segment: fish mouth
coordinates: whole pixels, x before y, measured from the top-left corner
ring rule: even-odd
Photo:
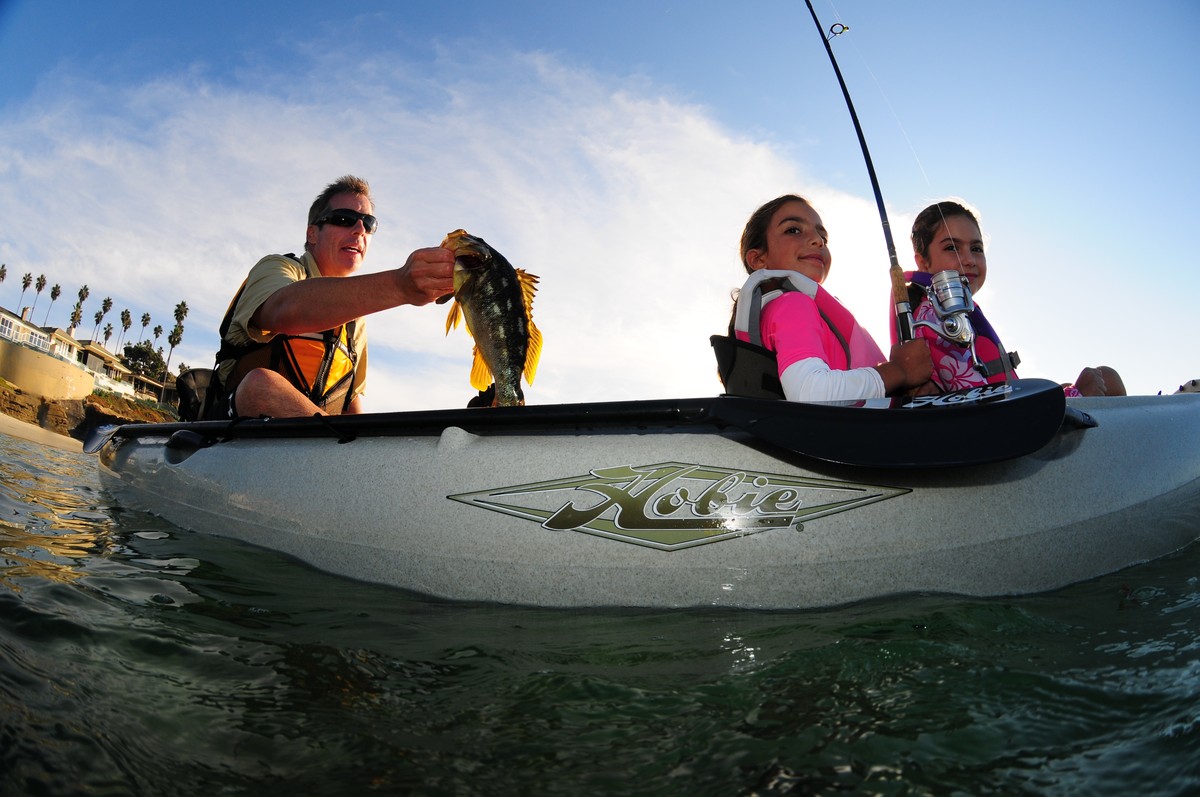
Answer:
[[[455,269],[472,270],[477,270],[484,269],[487,265],[489,261],[482,257],[472,253],[456,253]]]
[[[448,234],[441,243],[441,247],[453,251],[456,258],[455,265],[456,269],[472,270],[483,269],[492,261],[493,257],[490,247],[481,239],[467,233],[460,229]]]

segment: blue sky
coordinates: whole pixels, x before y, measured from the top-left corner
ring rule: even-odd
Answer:
[[[542,281],[533,314],[547,341],[530,403],[705,395],[719,391],[707,335],[722,331],[741,272],[735,247],[746,217],[758,204],[786,191],[811,196],[832,232],[833,271],[827,284],[881,341],[887,341],[887,254],[862,156],[830,65],[802,2],[390,2],[43,2],[0,0],[0,261],[8,264],[0,305],[16,308],[23,272],[63,285],[49,323],[64,325],[79,286],[89,284],[86,320],[106,295],[137,318],[145,311],[169,330],[173,306],[183,298],[191,309],[174,363],[210,365],[219,319],[243,275],[261,255],[301,247],[307,206],[325,183],[346,172],[371,180],[381,221],[365,270],[387,269],[459,226],[484,237]],[[851,26],[833,43],[871,147],[902,265],[912,263],[906,233],[914,215],[931,200],[961,196],[980,210],[989,247],[989,279],[978,300],[1022,363],[1021,374],[1068,381],[1085,365],[1105,363],[1120,369],[1132,393],[1169,392],[1200,373],[1199,267],[1180,235],[1194,228],[1200,76],[1195,64],[1200,8],[1195,2],[816,2],[823,23]],[[461,329],[444,336],[445,307],[400,308],[373,317],[369,408],[383,410],[462,405],[469,396],[470,341]]]

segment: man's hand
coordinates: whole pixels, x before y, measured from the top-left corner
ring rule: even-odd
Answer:
[[[400,288],[407,298],[407,303],[419,306],[436,300],[453,292],[453,267],[455,256],[452,251],[439,247],[433,247],[416,250],[410,255],[405,264],[395,272]]]

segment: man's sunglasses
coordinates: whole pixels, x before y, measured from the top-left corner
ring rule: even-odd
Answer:
[[[352,227],[361,220],[365,230],[369,234],[374,234],[378,227],[378,220],[374,215],[359,213],[349,209],[336,209],[314,220],[313,224],[320,225],[327,223],[342,227]]]

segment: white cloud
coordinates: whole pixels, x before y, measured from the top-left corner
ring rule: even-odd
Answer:
[[[533,313],[546,341],[530,403],[713,394],[719,389],[707,338],[725,328],[730,292],[742,279],[736,248],[742,222],[754,207],[781,191],[807,191],[827,202],[832,229],[851,226],[837,217],[861,213],[854,200],[805,186],[796,169],[765,146],[718,129],[702,108],[684,105],[635,85],[615,85],[542,56],[517,55],[438,73],[440,66],[409,66],[405,72],[364,67],[351,96],[323,89],[324,79],[291,88],[290,97],[205,85],[186,75],[125,89],[63,82],[0,129],[5,150],[15,154],[8,176],[18,188],[0,200],[17,229],[35,229],[49,207],[59,221],[55,233],[13,241],[11,259],[54,274],[68,295],[86,281],[94,298],[113,295],[115,309],[149,310],[167,328],[175,301],[186,298],[191,310],[175,361],[204,366],[216,344],[215,327],[242,275],[261,254],[299,247],[307,204],[326,182],[346,172],[371,179],[382,224],[367,261],[369,270],[398,266],[413,248],[437,244],[446,232],[461,226],[487,239],[518,265],[542,278]],[[443,336],[445,306],[394,310],[371,317],[371,407],[378,410],[463,405],[469,396],[470,340],[462,330]]]
[[[887,348],[887,261],[874,202],[815,185],[798,166],[767,145],[722,130],[705,109],[673,100],[640,83],[621,83],[564,66],[546,55],[486,56],[465,63],[463,54],[422,64],[366,61],[357,72],[315,61],[235,86],[206,84],[192,75],[167,76],[133,87],[98,86],[79,78],[45,83],[40,98],[0,120],[0,211],[10,231],[0,246],[11,277],[30,270],[64,286],[54,314],[66,317],[79,283],[92,287],[85,319],[105,294],[115,297],[111,319],[128,306],[136,319],[146,310],[169,330],[173,305],[184,298],[191,307],[185,340],[172,361],[208,366],[225,306],[246,271],[263,254],[300,248],[307,205],[325,183],[344,173],[361,174],[373,183],[381,225],[367,260],[368,271],[399,266],[412,249],[434,245],[457,226],[487,238],[515,264],[541,277],[533,314],[546,339],[537,379],[526,395],[531,403],[710,395],[720,390],[707,337],[725,329],[732,291],[742,280],[736,246],[745,218],[761,203],[783,192],[805,193],[816,203],[833,235],[834,269],[828,285]],[[469,396],[470,341],[461,329],[444,336],[445,306],[395,309],[370,318],[372,410],[462,406]],[[902,267],[908,267],[905,233],[910,217],[892,217]]]

